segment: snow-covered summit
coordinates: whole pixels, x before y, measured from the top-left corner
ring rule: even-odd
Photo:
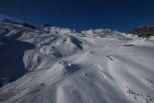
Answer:
[[[67,35],[76,33],[76,31],[68,28],[61,28],[53,26],[41,26],[43,29],[51,34],[67,34]]]

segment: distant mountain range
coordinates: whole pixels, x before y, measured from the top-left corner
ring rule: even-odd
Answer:
[[[139,36],[140,37],[147,37],[145,38],[152,36],[154,36],[154,26],[144,25],[137,27],[129,31],[128,33]],[[37,28],[37,27],[30,24],[24,22],[16,18],[11,17],[3,14],[0,14],[0,21],[2,22],[9,23],[18,24],[22,24],[27,27],[36,28]],[[39,27],[49,27],[52,25],[48,24],[44,24]]]

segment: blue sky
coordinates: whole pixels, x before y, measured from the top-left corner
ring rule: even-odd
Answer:
[[[132,28],[142,25],[154,25],[154,0],[0,0],[0,13],[8,15],[22,20],[35,25],[40,25],[45,23],[49,23],[49,24],[61,27],[72,28],[77,30],[81,30],[93,28],[110,28],[115,29],[121,31],[128,31]]]

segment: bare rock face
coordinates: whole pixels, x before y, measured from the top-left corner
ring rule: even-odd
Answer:
[[[154,36],[154,27],[153,26],[149,26],[143,25],[145,26],[141,26],[134,29],[129,32],[130,33],[136,35],[138,35],[140,37],[146,37],[147,38],[151,36]]]

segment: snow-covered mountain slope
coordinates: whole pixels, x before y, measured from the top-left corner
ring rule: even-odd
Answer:
[[[15,81],[8,84],[0,88],[0,103],[153,103],[154,101],[154,51],[154,43],[153,39],[148,40],[141,38],[132,38],[130,35],[107,29],[100,29],[85,31],[79,33],[74,30],[54,27],[46,27],[35,29],[28,28],[21,25],[14,24],[10,24],[0,23],[1,27],[0,31],[1,36],[8,38],[14,41],[18,42],[19,45],[15,45],[17,48],[15,52],[11,52],[15,47],[12,45],[16,44],[6,42],[4,43],[12,47],[8,52],[12,53],[8,55],[5,51],[6,56],[15,56],[18,54],[16,51],[23,53],[24,54],[20,56],[23,60],[24,68],[27,72],[23,76],[19,78]],[[3,49],[4,41],[0,41],[0,53]],[[28,48],[24,49],[20,44],[27,43]],[[10,69],[17,70],[13,68],[23,69],[17,65]],[[15,58],[10,61],[17,60],[19,58]],[[11,76],[8,74],[4,76]],[[2,62],[2,57],[0,57],[0,58]],[[1,78],[3,77],[0,73]]]

